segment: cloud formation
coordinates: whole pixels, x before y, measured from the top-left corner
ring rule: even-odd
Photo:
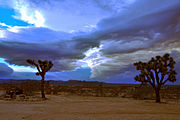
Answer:
[[[1,77],[4,76],[2,77],[10,75],[13,73],[13,69],[9,67],[5,64],[4,63],[0,63],[0,75]]]
[[[76,64],[77,60],[84,58],[84,52],[90,48],[96,46],[98,46],[98,42],[93,42],[88,40],[90,39],[88,38],[75,37],[80,34],[73,34],[57,31],[51,30],[47,28],[28,27],[26,28],[20,28],[19,27],[18,32],[15,32],[7,30],[5,32],[5,37],[1,38],[0,39],[0,51],[1,49],[0,56],[5,59],[7,59],[5,61],[11,64],[27,66],[26,59],[30,59],[39,60],[37,59],[45,60],[49,60],[53,61],[54,65],[52,71],[57,71],[72,70],[76,69],[79,65]]]
[[[119,74],[123,74],[127,71],[133,72],[132,62],[140,61],[148,61],[152,57],[158,55],[162,55],[165,53],[173,53],[173,51],[180,52],[179,41],[180,33],[179,29],[180,21],[180,6],[179,8],[180,2],[178,1],[174,1],[170,4],[165,4],[170,1],[166,1],[160,1],[156,2],[152,1],[146,2],[141,2],[143,3],[137,1],[136,8],[133,6],[127,10],[124,14],[120,14],[106,19],[101,20],[98,25],[98,31],[92,34],[96,37],[93,38],[100,41],[101,45],[99,52],[101,55],[101,57],[97,56],[92,56],[96,58],[89,60],[95,64],[98,63],[98,65],[92,67],[92,73],[93,73],[92,77],[107,77]],[[178,64],[180,61],[175,57],[177,63],[176,67],[179,67]],[[156,9],[149,9],[156,6],[161,6]],[[106,62],[102,61],[101,58],[106,58]],[[143,7],[138,7],[139,4]]]
[[[34,25],[23,28],[16,27],[17,32],[6,29],[3,34],[4,37],[0,38],[0,57],[5,58],[7,62],[11,64],[27,66],[26,60],[27,58],[34,59],[43,59],[52,60],[54,63],[54,67],[51,71],[67,71],[74,70],[82,66],[76,63],[86,62],[91,69],[91,78],[96,79],[102,79],[110,81],[114,79],[118,80],[118,77],[122,77],[125,81],[127,75],[127,79],[133,79],[135,71],[134,62],[139,61],[147,61],[152,57],[166,53],[171,53],[177,63],[177,71],[180,71],[179,68],[180,60],[178,56],[180,52],[180,4],[180,0],[152,0],[148,1],[134,0],[108,0],[104,1],[100,0],[91,0],[87,1],[75,0],[65,0],[61,1],[57,0],[46,1],[42,0],[14,0],[10,6],[15,9],[17,13],[14,17]]]
[[[122,11],[131,5],[135,0],[109,0],[105,1],[99,0],[90,0],[86,1],[78,0],[52,0],[48,1],[40,0],[13,0],[12,5],[12,7],[16,10],[18,14],[15,16],[18,18],[28,22],[28,23],[33,24],[38,27],[47,27],[55,30],[59,30],[67,32],[74,31],[91,31],[102,18],[105,18],[112,15],[112,14],[116,14]]]

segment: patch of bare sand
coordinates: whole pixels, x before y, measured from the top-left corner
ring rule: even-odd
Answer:
[[[149,100],[138,100],[122,98],[100,97],[92,97],[70,96],[56,96],[50,95],[52,96],[46,96],[50,99],[46,101],[34,102],[29,102],[23,101],[25,102],[5,101],[0,101],[0,120],[180,120],[180,101],[171,101],[166,104],[158,104],[153,101]]]

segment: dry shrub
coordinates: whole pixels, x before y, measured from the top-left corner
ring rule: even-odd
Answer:
[[[26,81],[28,82],[24,82],[21,84],[21,88],[22,88],[25,95],[28,96],[33,96],[36,92],[40,90],[40,83],[31,81]]]
[[[135,89],[132,94],[133,96],[133,98],[142,99],[154,99],[155,96],[154,93],[153,89],[149,87],[141,87],[143,88],[138,87],[140,88],[135,88]]]

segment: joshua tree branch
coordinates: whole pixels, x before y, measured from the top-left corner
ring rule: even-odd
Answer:
[[[159,84],[159,78],[157,70],[155,70],[155,74],[157,83]]]
[[[169,79],[168,77],[163,83],[162,81],[162,85],[164,85]]]
[[[164,79],[165,75],[162,75],[161,78],[160,83],[161,85]]]

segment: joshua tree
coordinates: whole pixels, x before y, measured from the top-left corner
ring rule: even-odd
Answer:
[[[37,68],[38,72],[36,74],[38,77],[40,75],[42,77],[41,84],[41,94],[43,99],[45,99],[45,95],[44,91],[45,81],[44,83],[45,77],[46,72],[47,72],[53,67],[53,63],[51,61],[43,60],[45,61],[38,60],[38,62],[37,64],[34,60],[28,59],[26,61],[33,66],[35,66]]]
[[[170,55],[168,53],[163,56],[164,57],[158,56],[157,55],[154,59],[152,56],[151,60],[146,63],[147,62],[137,62],[133,64],[137,67],[135,68],[140,71],[140,74],[134,77],[136,78],[133,78],[137,81],[141,82],[142,84],[146,83],[145,84],[149,83],[153,88],[156,94],[156,102],[160,102],[160,92],[161,86],[165,84],[167,81],[174,82],[176,81],[176,74],[177,74],[175,70],[174,71],[174,66],[176,63]]]

